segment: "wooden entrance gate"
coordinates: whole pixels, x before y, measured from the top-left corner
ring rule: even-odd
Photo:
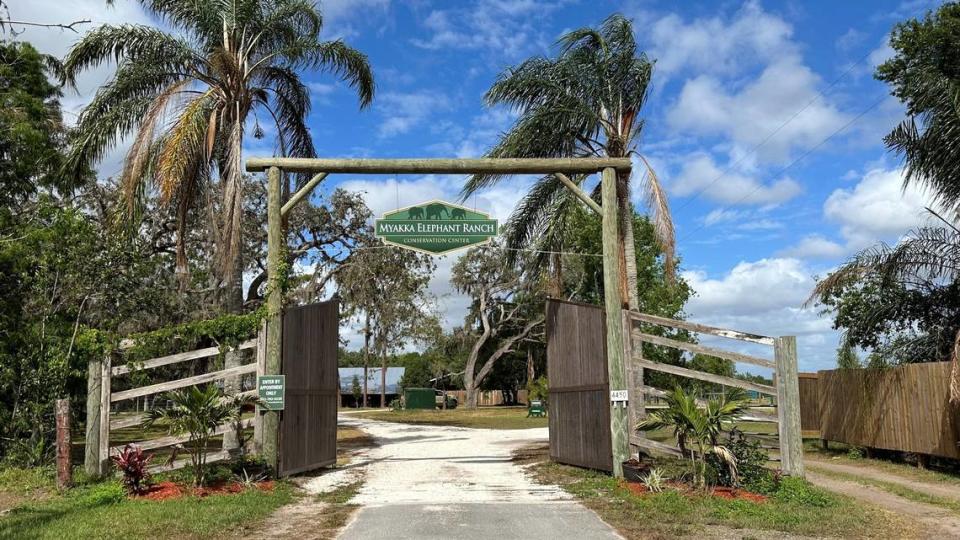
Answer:
[[[616,324],[623,325],[624,357],[631,361],[627,384],[631,445],[633,454],[640,451],[681,455],[678,448],[648,438],[633,428],[651,405],[645,397],[662,397],[666,391],[644,384],[644,370],[652,370],[727,387],[741,388],[760,396],[775,398],[774,404],[760,399],[740,418],[740,422],[757,422],[776,427],[775,433],[751,432],[767,448],[775,451],[771,459],[780,462],[782,470],[789,475],[804,476],[797,373],[796,341],[793,336],[768,337],[624,310]],[[601,470],[614,470],[612,446],[609,422],[613,405],[609,392],[604,310],[596,306],[569,303],[552,299],[547,302],[546,334],[549,388],[549,433],[551,458],[556,461]],[[773,385],[761,384],[743,379],[706,373],[685,367],[652,361],[643,356],[643,343],[653,346],[672,348],[773,370]],[[723,338],[772,347],[775,358],[768,359],[723,349],[661,337],[651,332],[655,326],[682,329],[694,334]]]
[[[326,302],[288,308],[283,319],[282,373],[285,377],[286,390],[285,407],[280,417],[279,475],[289,475],[336,463],[337,402],[338,398],[337,363],[339,319],[339,306],[336,300]]]
[[[546,305],[547,367],[549,391],[549,427],[550,457],[555,461],[593,469],[609,471],[613,470],[605,331],[605,316],[603,311],[595,306],[571,303],[552,299]]]

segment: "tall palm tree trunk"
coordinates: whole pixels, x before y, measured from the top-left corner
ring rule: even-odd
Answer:
[[[625,209],[621,209],[621,229],[623,238],[622,244],[625,263],[623,267],[623,276],[622,280],[625,281],[629,309],[635,311],[639,311],[638,268],[637,270],[636,251],[634,233],[634,223],[632,213],[632,209],[628,203]]]
[[[363,369],[363,407],[366,408],[369,406],[368,399],[368,381],[369,359],[369,352],[371,333],[371,323],[369,313],[366,313],[365,317],[364,338]]]

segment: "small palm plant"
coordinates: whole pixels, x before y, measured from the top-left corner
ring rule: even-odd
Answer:
[[[706,455],[712,453],[729,467],[731,478],[737,478],[736,459],[728,449],[717,442],[725,424],[734,421],[742,415],[745,409],[746,399],[741,391],[730,392],[719,398],[709,400],[701,408],[696,397],[676,386],[673,392],[666,395],[667,408],[650,413],[636,428],[644,432],[665,428],[672,428],[678,447],[683,455],[689,456],[694,469],[694,485],[699,488],[706,488]],[[696,450],[688,450],[688,445],[692,441],[696,446]]]
[[[210,439],[218,428],[225,424],[239,425],[243,409],[259,403],[259,399],[254,396],[225,396],[219,388],[213,385],[197,387],[171,392],[166,397],[173,405],[169,407],[150,410],[143,424],[144,428],[149,428],[156,424],[161,423],[167,425],[169,434],[187,434],[189,438],[188,451],[190,455],[194,476],[194,486],[202,486],[205,480],[206,466],[206,450]]]

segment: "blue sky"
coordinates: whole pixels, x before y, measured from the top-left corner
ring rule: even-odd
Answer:
[[[320,156],[391,157],[478,157],[513,120],[512,111],[484,108],[481,97],[500,71],[533,55],[551,54],[557,36],[575,27],[595,25],[617,10],[634,19],[638,42],[656,64],[651,98],[643,112],[646,124],[639,151],[650,159],[670,195],[684,274],[697,293],[686,309],[693,320],[772,335],[797,334],[802,371],[832,367],[837,338],[828,318],[801,307],[815,280],[857,250],[879,241],[893,242],[923,220],[924,193],[901,189],[900,165],[885,152],[881,139],[902,117],[902,108],[872,76],[873,67],[891,54],[885,40],[894,22],[919,15],[938,3],[926,1],[800,2],[700,2],[496,0],[458,1],[338,0],[321,3],[327,16],[327,38],[340,37],[369,55],[379,87],[373,106],[361,112],[350,89],[325,73],[304,73],[312,92],[313,110],[309,121]],[[332,178],[322,192],[338,187],[363,191],[375,213],[433,198],[454,198],[464,179],[452,176],[346,177]],[[123,0],[106,9],[101,1],[12,0],[9,9],[14,18],[61,21],[88,18],[96,22],[149,22],[137,5]],[[519,177],[478,195],[471,203],[504,219],[530,182]],[[447,283],[452,257],[440,259],[433,285],[448,325],[460,324],[467,300],[452,293]],[[23,35],[48,52],[61,55],[76,37],[59,31],[34,29]],[[105,72],[81,80],[81,95],[68,96],[64,104],[77,112]],[[271,142],[248,143],[247,155],[271,155]],[[100,168],[106,175],[119,165],[120,150]]]

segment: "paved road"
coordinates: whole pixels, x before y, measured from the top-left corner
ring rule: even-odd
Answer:
[[[375,437],[380,446],[368,452],[364,486],[351,502],[363,506],[340,535],[344,540],[379,538],[422,539],[445,538],[497,540],[538,538],[615,539],[621,537],[595,514],[575,501],[558,487],[537,484],[528,479],[522,468],[511,461],[512,450],[531,443],[547,441],[547,429],[515,430],[480,430],[442,426],[418,426],[370,421],[341,415],[341,423],[357,425]]]

